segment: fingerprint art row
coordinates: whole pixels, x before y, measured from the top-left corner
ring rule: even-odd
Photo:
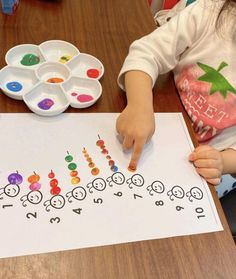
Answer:
[[[85,199],[88,193],[92,193],[95,191],[101,192],[105,190],[108,185],[109,187],[126,185],[131,189],[145,187],[150,196],[164,193],[166,191],[165,186],[160,180],[156,180],[146,187],[145,184],[145,180],[141,174],[133,174],[130,178],[126,179],[123,173],[117,171],[107,178],[105,179],[100,177],[96,178],[91,182],[86,185],[86,187],[81,186],[77,186],[63,196],[54,172],[51,170],[48,175],[50,187],[51,198],[43,203],[45,207],[46,211],[50,211],[51,208],[60,209],[64,207],[66,203],[66,199],[70,203],[73,201],[81,201]],[[40,176],[35,173],[28,177],[29,187],[29,192],[21,197],[20,200],[25,208],[29,204],[37,205],[43,201],[43,195],[41,189]],[[22,174],[15,172],[8,175],[8,184],[1,188],[0,189],[0,201],[6,196],[12,198],[14,198],[20,194],[20,185],[23,181]],[[197,187],[192,187],[186,194],[184,190],[180,185],[175,185],[166,193],[172,202],[175,199],[182,199],[186,196],[189,201],[200,200],[203,198],[203,193],[201,189]]]

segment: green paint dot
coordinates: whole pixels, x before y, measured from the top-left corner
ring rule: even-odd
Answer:
[[[70,163],[68,166],[68,169],[71,170],[75,170],[77,167],[78,166],[74,163]]]
[[[26,56],[25,54],[20,62],[22,65],[26,66],[30,66],[38,64],[40,62],[40,58],[37,56],[33,54],[26,54]]]
[[[73,158],[71,155],[69,155],[65,157],[65,160],[68,162],[72,162]]]

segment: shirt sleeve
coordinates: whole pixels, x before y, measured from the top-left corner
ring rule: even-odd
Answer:
[[[118,85],[124,90],[124,73],[131,70],[139,70],[145,72],[151,77],[153,86],[159,74],[163,74],[173,69],[177,64],[181,55],[185,50],[193,45],[199,38],[206,27],[207,19],[208,9],[204,9],[205,0],[198,0],[183,10],[169,21],[148,35],[143,37],[140,39],[133,42],[130,47],[128,55],[125,60],[118,77]]]

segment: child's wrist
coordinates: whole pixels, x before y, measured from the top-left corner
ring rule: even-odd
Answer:
[[[229,149],[224,150],[220,152],[222,158],[222,162],[223,166],[222,174],[231,174],[235,175],[236,173],[236,150],[232,149],[229,148]]]

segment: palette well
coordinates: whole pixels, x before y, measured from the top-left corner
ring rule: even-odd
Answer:
[[[50,40],[39,45],[27,44],[19,45],[12,48],[7,52],[5,58],[7,65],[0,70],[0,89],[8,96],[17,100],[23,100],[30,109],[37,114],[44,116],[51,116],[60,114],[70,106],[77,108],[85,108],[94,104],[100,97],[102,93],[102,87],[99,80],[104,74],[104,67],[100,60],[93,56],[85,53],[81,53],[76,47],[68,42],[59,40]]]

